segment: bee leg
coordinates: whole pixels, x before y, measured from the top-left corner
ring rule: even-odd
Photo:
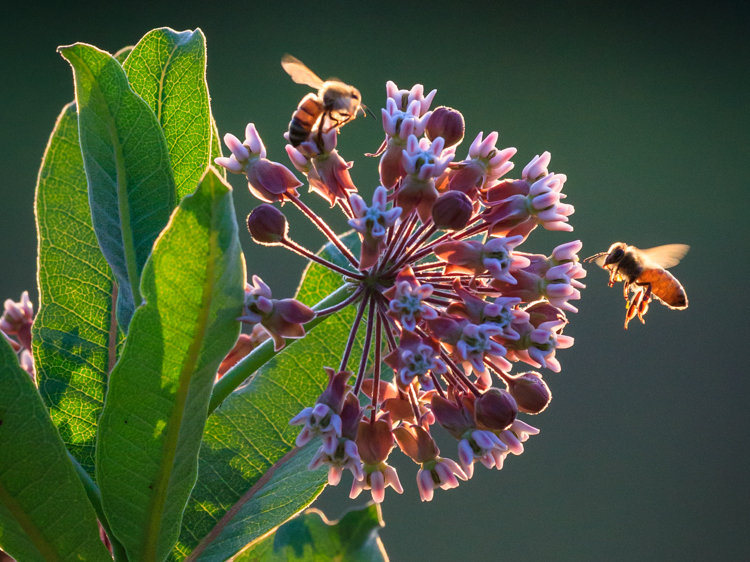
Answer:
[[[639,306],[644,292],[640,291],[635,292],[629,304],[626,316],[624,327],[627,330],[629,322],[635,317],[639,309]]]
[[[642,295],[641,300],[638,307],[638,316],[640,321],[645,324],[644,316],[648,310],[649,303],[651,299],[652,289],[651,283],[646,283],[642,291]]]

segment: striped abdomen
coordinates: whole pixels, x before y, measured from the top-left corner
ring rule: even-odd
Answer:
[[[293,115],[289,125],[289,142],[295,147],[306,141],[310,133],[320,117],[324,110],[324,105],[320,100],[317,95],[310,93],[302,99]]]
[[[686,293],[682,285],[669,271],[659,268],[657,269],[644,269],[638,277],[637,283],[651,283],[652,294],[659,298],[664,304],[673,309],[683,309],[687,308],[688,304]]]

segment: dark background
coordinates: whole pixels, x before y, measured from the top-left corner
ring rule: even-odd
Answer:
[[[45,144],[60,108],[74,96],[70,68],[54,48],[81,40],[114,52],[156,27],[203,28],[208,42],[208,80],[219,130],[241,135],[247,121],[255,121],[273,159],[287,163],[282,136],[291,113],[306,89],[291,82],[278,65],[283,52],[295,54],[323,77],[334,75],[358,87],[375,112],[384,103],[386,79],[408,88],[417,81],[438,90],[437,103],[459,108],[466,117],[468,142],[481,130],[500,130],[499,146],[517,146],[515,178],[533,155],[549,149],[553,155],[551,170],[568,174],[567,201],[575,205],[574,234],[535,232],[523,250],[549,252],[555,245],[577,237],[584,241],[584,256],[601,251],[618,239],[643,247],[669,243],[688,243],[693,249],[674,272],[686,287],[691,308],[679,313],[654,304],[644,327],[636,321],[626,333],[622,328],[624,309],[620,288],[607,289],[605,273],[590,267],[589,285],[566,333],[576,337],[576,347],[560,353],[563,373],[546,375],[555,397],[549,410],[532,421],[542,429],[521,457],[510,457],[502,473],[478,467],[474,479],[449,492],[437,492],[432,504],[420,504],[413,465],[394,452],[405,494],[386,493],[383,539],[393,561],[541,558],[545,560],[746,560],[750,558],[748,452],[748,280],[749,74],[748,10],[740,2],[604,7],[604,3],[475,3],[471,5],[404,2],[291,5],[276,1],[189,4],[184,2],[112,3],[97,7],[69,2],[3,4],[0,20],[0,92],[2,107],[0,158],[0,297],[17,299],[23,289],[35,296],[34,184]],[[353,179],[368,198],[377,184],[376,161],[360,155],[376,148],[384,136],[378,122],[360,119],[344,128],[339,147],[344,158],[356,160]],[[250,272],[261,275],[279,296],[292,296],[304,261],[254,244],[242,235]],[[339,488],[326,490],[318,504],[333,519],[353,503],[348,500],[349,478]],[[311,249],[323,240],[301,221],[292,222],[292,235]],[[234,178],[240,219],[255,205],[240,176]],[[447,440],[443,452],[455,458],[455,444]],[[310,195],[316,210],[327,213],[322,200]],[[464,158],[468,143],[457,151]]]

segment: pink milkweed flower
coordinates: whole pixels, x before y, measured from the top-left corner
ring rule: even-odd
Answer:
[[[423,301],[433,293],[433,287],[429,284],[420,284],[416,278],[411,267],[407,266],[399,272],[394,285],[382,294],[390,301],[388,314],[397,320],[405,331],[414,331],[418,321],[435,319],[438,315],[436,310],[431,306]]]
[[[524,168],[522,172],[522,179],[532,183],[534,182],[543,176],[549,174],[548,168],[551,158],[550,152],[546,151],[541,155],[536,155]]]
[[[559,202],[566,197],[561,191],[567,178],[564,174],[549,174],[547,169],[550,159],[549,151],[536,157],[524,168],[522,180],[504,180],[483,190],[483,200],[487,208],[483,214],[486,223],[491,225],[490,232],[494,235],[504,236],[521,235],[525,238],[538,224],[549,230],[573,231],[572,227],[568,224],[568,217],[574,213],[574,206]]]
[[[545,298],[555,307],[571,312],[575,312],[579,310],[567,301],[572,300],[579,300],[581,295],[579,290],[586,287],[578,280],[586,276],[586,271],[581,267],[576,254],[582,246],[579,240],[557,247],[550,258],[536,254],[527,254],[529,265],[512,273],[517,283],[512,284],[502,281],[493,281],[492,286],[500,291],[504,296],[521,298],[522,302],[531,303]]]
[[[297,196],[297,190],[302,184],[291,171],[281,164],[270,161],[266,157],[266,150],[253,123],[249,123],[246,128],[246,138],[244,143],[229,132],[224,137],[224,141],[231,152],[231,157],[218,157],[214,159],[215,163],[236,174],[245,173],[248,180],[248,186],[252,194],[260,200],[270,203],[284,200],[286,194]]]
[[[403,210],[398,206],[386,211],[387,199],[387,190],[382,186],[378,186],[373,196],[371,208],[367,206],[363,198],[356,194],[352,194],[349,199],[352,210],[356,218],[348,220],[348,224],[359,233],[362,243],[359,264],[360,271],[364,271],[376,264],[384,247],[386,229],[394,225]]]
[[[498,434],[499,439],[508,446],[508,452],[518,456],[524,452],[523,443],[528,440],[529,436],[539,434],[540,430],[520,420],[515,420],[509,429],[503,431]],[[502,469],[502,460],[497,466],[498,470]]]
[[[495,144],[498,139],[498,132],[493,132],[483,139],[483,133],[480,132],[470,147],[467,159],[455,165],[454,171],[450,173],[449,189],[453,191],[460,191],[466,194],[473,200],[477,198],[479,190],[483,189],[511,170],[515,166],[510,160],[516,152],[515,148],[508,148],[501,150],[496,149]]]
[[[409,90],[399,90],[396,84],[392,81],[387,81],[386,86],[386,91],[388,100],[392,100],[398,110],[404,111],[416,101],[418,104],[418,116],[421,117],[428,115],[430,106],[438,90],[434,89],[425,96],[424,93],[424,86],[421,84],[416,84]]]
[[[401,156],[410,135],[421,136],[425,131],[426,126],[432,112],[428,111],[436,90],[431,91],[425,98],[423,85],[415,85],[410,91],[398,89],[394,83],[389,81],[386,86],[387,94],[386,108],[381,110],[383,125],[386,137],[381,148],[375,155],[382,154],[379,170],[382,185],[389,189],[393,188],[406,173],[404,169]]]
[[[295,168],[306,176],[310,185],[310,189],[329,201],[332,208],[337,200],[348,200],[350,193],[358,191],[352,181],[349,171],[353,164],[344,160],[336,150],[338,129],[332,128],[327,132],[321,135],[323,146],[318,146],[317,142],[311,141],[302,142],[297,148],[288,143],[285,148],[290,159]]]
[[[394,435],[401,450],[421,466],[417,476],[417,483],[422,501],[431,501],[435,488],[450,489],[458,486],[457,477],[465,481],[469,479],[458,464],[450,459],[439,456],[439,449],[427,430],[418,425],[401,425],[393,431]]]
[[[356,443],[357,435],[362,414],[362,410],[357,399],[352,392],[348,392],[340,413],[341,425],[340,436],[333,451],[324,443],[308,465],[308,470],[315,470],[321,466],[328,465],[329,469],[328,476],[329,485],[336,485],[340,482],[343,470],[347,469],[351,471],[355,479],[360,480],[364,478],[361,461]]]
[[[529,322],[521,325],[516,328],[522,336],[519,340],[505,343],[508,349],[507,358],[513,361],[522,361],[536,368],[543,367],[559,373],[561,369],[559,361],[555,357],[557,349],[566,349],[573,345],[575,339],[560,333],[568,322],[561,310],[547,303],[540,303],[529,307],[525,310],[529,315]]]
[[[498,370],[509,371],[512,365],[505,360],[506,348],[494,339],[503,333],[502,329],[489,323],[475,324],[464,318],[443,314],[438,318],[428,322],[431,333],[449,350],[453,358],[462,363],[467,375],[475,371],[482,383],[489,386],[491,382],[490,372],[485,368],[484,360],[489,360]]]
[[[490,469],[496,466],[499,458],[508,452],[508,446],[499,439],[493,432],[486,430],[474,430],[464,438],[460,440],[458,447],[459,461],[464,472],[468,478],[472,478],[474,471],[474,462],[479,461],[486,467]]]
[[[4,311],[0,319],[0,330],[8,335],[13,335],[17,336],[20,343],[26,350],[31,350],[31,328],[34,320],[33,305],[29,298],[28,291],[24,291],[19,302],[8,299],[4,302]]]
[[[277,352],[285,346],[284,338],[295,339],[304,337],[305,333],[302,324],[309,322],[315,317],[315,312],[310,308],[295,299],[273,299],[270,288],[255,274],[252,279],[254,286],[246,285],[243,315],[237,320],[252,325],[260,323],[271,335],[274,340],[274,347]]]
[[[417,376],[422,390],[432,390],[434,385],[429,373],[441,374],[446,372],[447,367],[440,358],[440,344],[431,337],[421,337],[409,331],[402,331],[399,346],[384,358],[385,362],[395,370],[398,375],[398,380],[402,387],[408,387]]]
[[[435,186],[435,178],[443,174],[454,157],[453,147],[444,150],[444,141],[440,136],[432,142],[425,138],[418,140],[416,136],[412,135],[408,139],[406,149],[402,154],[402,164],[406,175],[396,193],[396,205],[403,209],[403,216],[407,217],[415,208],[422,223],[426,223],[431,217],[433,205],[440,195]]]
[[[324,368],[328,378],[328,384],[325,391],[319,397],[315,406],[305,408],[290,420],[289,425],[305,425],[296,439],[296,446],[301,447],[308,443],[314,436],[321,436],[323,443],[322,449],[325,453],[331,455],[336,451],[343,429],[341,416],[345,401],[350,393],[350,386],[347,384],[353,373],[349,371],[341,371],[337,373],[332,369]]]
[[[448,314],[454,314],[468,319],[475,324],[490,323],[503,331],[498,337],[505,339],[516,340],[521,337],[513,328],[513,324],[528,318],[528,314],[514,307],[522,302],[520,298],[512,297],[498,297],[491,303],[476,296],[462,287],[460,279],[456,279],[453,284],[454,291],[464,302],[454,302],[449,305],[446,310]]]
[[[373,500],[377,503],[382,503],[386,487],[390,486],[399,494],[403,492],[396,470],[385,462],[394,446],[395,440],[391,428],[390,416],[386,413],[373,423],[361,420],[357,437],[357,445],[363,465],[364,478],[354,480],[350,494],[350,498],[356,498],[364,490],[370,489]]]
[[[506,238],[494,238],[485,243],[476,240],[462,241],[450,241],[439,244],[435,247],[434,252],[438,257],[448,263],[444,271],[447,276],[456,273],[479,275],[489,271],[493,279],[505,281],[506,283],[515,284],[516,280],[511,273],[529,265],[529,260],[521,254],[513,254],[512,250],[523,241],[523,236],[515,236]]]

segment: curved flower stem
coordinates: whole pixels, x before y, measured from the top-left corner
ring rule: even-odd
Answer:
[[[430,376],[436,389],[438,393],[442,398],[446,398],[446,395],[440,384],[438,377],[432,372],[430,372]]]
[[[274,348],[274,343],[272,339],[268,339],[240,361],[233,367],[214,385],[208,409],[209,415],[239,386],[278,353]],[[312,310],[323,310],[339,304],[351,296],[353,285],[345,284],[315,305]],[[328,319],[331,315],[316,316],[316,317],[305,325],[308,331]]]
[[[342,253],[355,269],[359,269],[359,263],[339,238],[323,220],[319,217],[304,203],[297,197],[293,196],[289,196],[290,201],[307,216]],[[341,208],[344,209],[343,203]]]
[[[369,293],[366,292],[359,306],[355,320],[350,332],[346,347],[339,367],[339,372],[346,370],[346,369],[356,335],[364,313],[365,308],[369,299]]]
[[[445,352],[441,351],[442,358],[448,365],[453,374],[459,378],[471,391],[474,395],[478,397],[482,394],[472,382],[468,378],[463,372],[456,364]]]
[[[333,271],[352,278],[363,280],[364,276],[359,273],[356,273],[339,266],[315,254],[309,250],[289,239],[285,239],[280,242],[281,245]]]
[[[372,341],[374,315],[376,306],[374,297],[370,296],[369,299],[367,326],[366,324],[366,334],[359,368],[353,389],[354,396],[358,396],[362,385],[369,357],[369,353]]]
[[[382,336],[382,321],[379,306],[375,303],[373,298],[373,303],[371,303],[371,307],[378,308],[377,312],[375,334],[375,348],[372,404],[371,423],[376,422],[376,415],[379,408],[379,388],[380,378],[381,358]]]
[[[403,256],[395,265],[390,268],[388,274],[402,268],[406,263],[410,261],[412,257],[421,245],[425,243],[437,230],[437,228],[433,223],[429,222],[420,227],[411,238],[406,246],[408,249]],[[421,234],[422,234],[416,242],[412,241]]]

